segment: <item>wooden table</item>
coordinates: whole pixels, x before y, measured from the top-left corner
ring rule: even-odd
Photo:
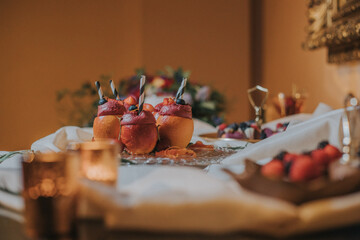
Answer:
[[[268,240],[275,239],[263,236],[257,236],[253,234],[240,233],[236,233],[224,235],[205,235],[195,234],[173,233],[151,233],[147,232],[113,231],[106,230],[101,221],[78,221],[77,226],[77,236],[69,238],[58,238],[56,239],[76,240],[113,240],[117,239],[142,240],[146,239],[153,240],[212,240]],[[344,239],[349,240],[360,240],[360,225],[355,225],[344,228],[304,235],[300,236],[285,238],[284,240],[290,239],[295,240],[301,240],[305,239],[310,240],[340,240]],[[24,233],[24,228],[23,224],[8,217],[4,216],[0,216],[0,240],[29,240]],[[1,206],[0,210],[4,210]]]

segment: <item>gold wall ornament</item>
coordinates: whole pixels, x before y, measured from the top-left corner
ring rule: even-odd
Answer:
[[[360,60],[360,0],[310,0],[308,4],[308,16],[309,24],[307,27],[307,36],[302,48],[306,50],[313,50],[322,47],[328,47],[328,62],[338,64],[356,60]]]

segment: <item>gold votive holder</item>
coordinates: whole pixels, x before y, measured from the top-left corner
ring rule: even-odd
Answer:
[[[77,179],[76,173],[78,168],[77,165],[77,158],[71,154],[61,153],[28,153],[23,155],[22,167],[23,175],[23,196],[25,204],[25,230],[28,236],[35,239],[44,238],[61,237],[71,236],[75,234],[75,226]]]
[[[108,185],[115,186],[117,182],[119,161],[118,159],[120,146],[116,141],[112,140],[108,140],[104,139],[104,140],[89,142],[82,143],[79,148],[80,152],[80,170],[81,176],[89,180],[101,182]]]

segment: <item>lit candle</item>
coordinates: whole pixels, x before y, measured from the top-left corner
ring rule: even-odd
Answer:
[[[116,185],[117,178],[117,174],[119,151],[119,144],[112,140],[104,140],[102,141],[87,142],[80,145],[80,159],[81,157],[80,167],[82,176],[90,180],[102,182],[109,185]]]

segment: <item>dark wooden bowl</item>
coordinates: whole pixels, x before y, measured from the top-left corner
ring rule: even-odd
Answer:
[[[241,174],[236,174],[226,168],[224,171],[231,175],[242,187],[248,190],[265,195],[288,201],[295,204],[300,204],[309,201],[342,195],[358,191],[360,190],[360,170],[353,171],[351,175],[346,176],[341,179],[333,180],[327,177],[322,177],[303,183],[295,183],[284,180],[269,179],[261,174],[261,167],[262,166],[246,158],[245,163],[245,171]]]

